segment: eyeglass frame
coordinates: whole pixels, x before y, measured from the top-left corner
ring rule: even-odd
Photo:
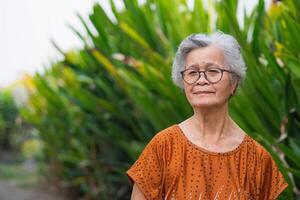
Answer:
[[[188,83],[184,78],[184,72],[190,70],[193,70],[189,68],[181,71],[180,72],[182,78],[186,83],[191,85],[197,82],[201,77],[201,73],[205,74],[204,75],[205,81],[206,79],[209,83],[214,84],[215,84],[221,81],[223,77],[223,73],[226,72],[234,74],[237,74],[234,72],[229,70],[216,67],[213,67],[209,68],[205,70],[194,70],[198,72],[198,76],[197,80],[196,80],[192,83]],[[209,81],[207,78],[206,72],[211,69],[217,69],[221,71],[221,77],[218,81],[214,82]]]

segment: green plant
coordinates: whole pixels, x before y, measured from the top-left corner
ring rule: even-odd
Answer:
[[[191,115],[192,111],[181,91],[173,85],[170,76],[172,60],[177,46],[182,39],[191,33],[198,32],[209,32],[218,29],[233,35],[238,39],[248,68],[247,79],[231,102],[231,115],[246,132],[264,145],[273,156],[290,186],[281,198],[296,199],[300,173],[299,158],[300,153],[299,132],[300,91],[299,86],[299,42],[298,37],[300,29],[298,12],[300,5],[295,1],[274,2],[268,12],[265,11],[264,1],[260,1],[250,15],[244,15],[244,27],[240,27],[236,16],[238,1],[234,0],[213,2],[205,9],[202,1],[197,0],[191,8],[185,0],[173,0],[172,4],[163,0],[149,0],[140,5],[136,0],[123,0],[124,9],[119,11],[113,1],[110,1],[111,9],[115,19],[109,18],[101,6],[96,3],[90,16],[91,28],[79,15],[79,18],[86,29],[86,36],[73,29],[86,46],[78,51],[64,52],[57,47],[65,58],[43,74],[36,74],[31,83],[31,96],[27,106],[22,111],[23,117],[37,128],[45,146],[45,151],[54,173],[59,176],[71,187],[79,188],[80,195],[88,199],[122,199],[129,196],[130,188],[125,172],[139,154],[145,145],[156,132]],[[214,12],[218,18],[214,22]]]
[[[16,119],[18,115],[18,109],[12,95],[9,91],[0,91],[0,148],[7,151],[12,149],[12,143],[13,135],[14,135],[17,128]]]

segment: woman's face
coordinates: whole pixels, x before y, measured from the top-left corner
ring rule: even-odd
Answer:
[[[193,108],[208,108],[216,106],[221,106],[227,103],[230,96],[235,90],[236,82],[231,79],[231,74],[227,72],[223,72],[222,78],[219,82],[215,83],[211,83],[204,78],[204,73],[202,73],[199,79],[195,83],[191,84],[184,82],[184,88],[187,99]],[[224,55],[222,50],[214,46],[207,46],[209,47],[199,48],[195,49],[188,53],[186,58],[186,62],[185,69],[206,70],[215,67],[230,70],[225,64]]]

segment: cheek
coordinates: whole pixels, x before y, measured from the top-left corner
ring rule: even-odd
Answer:
[[[184,90],[186,98],[189,102],[191,102],[195,99],[192,93],[192,91],[190,87],[186,87],[185,85]]]
[[[216,91],[216,96],[221,99],[226,99],[230,96],[232,88],[231,84],[227,84],[229,85],[222,85],[216,89],[217,93]]]

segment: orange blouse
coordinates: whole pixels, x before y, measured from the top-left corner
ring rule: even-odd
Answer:
[[[235,149],[231,151],[223,153],[217,153],[208,151],[192,143],[184,134],[178,125],[174,124],[156,134],[150,142],[145,148],[140,156],[130,169],[126,172],[132,183],[135,182],[147,200],[153,199],[180,200],[190,199],[203,200],[217,199],[236,200],[253,200],[270,200],[276,199],[279,194],[288,186],[269,153],[259,144],[250,137],[246,135],[242,143]]]

